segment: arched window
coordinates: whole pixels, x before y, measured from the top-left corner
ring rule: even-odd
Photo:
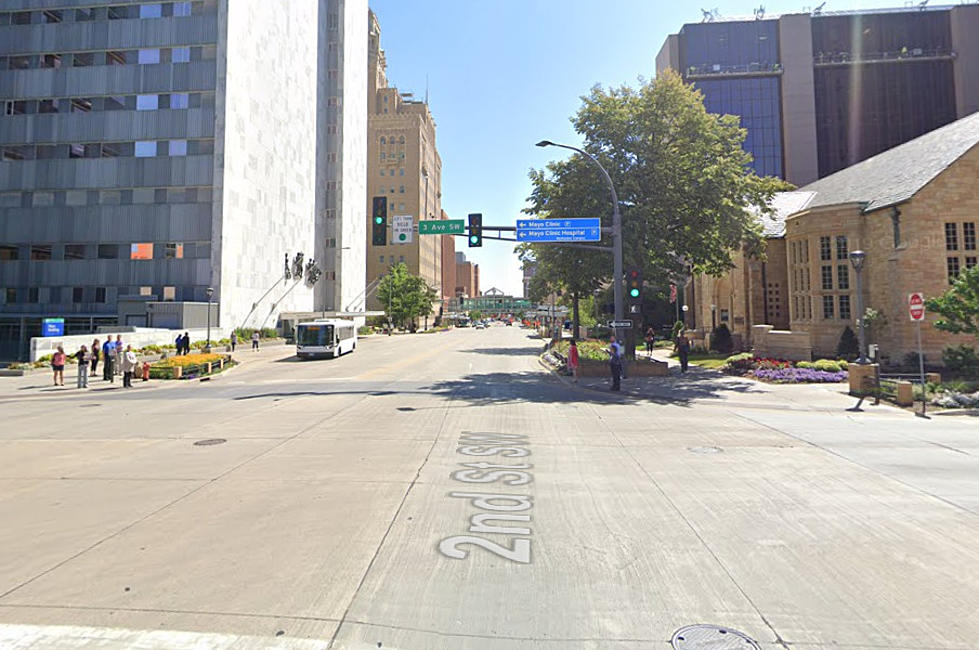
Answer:
[[[400,144],[405,144],[406,140],[404,135],[402,135],[399,140]]]
[[[385,145],[386,143],[386,139],[383,135],[380,139],[380,143],[381,145]]]

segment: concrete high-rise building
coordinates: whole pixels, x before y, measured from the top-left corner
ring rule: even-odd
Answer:
[[[754,169],[761,175],[779,176],[799,185],[807,184],[979,110],[979,5],[928,6],[921,2],[921,7],[793,14],[713,21],[685,25],[667,39],[656,58],[657,73],[671,67],[702,91],[707,109],[714,113],[739,115],[748,133],[745,147],[754,157]]]
[[[479,288],[479,265],[471,262],[467,260],[464,252],[455,252],[455,268],[456,282],[455,293],[456,297],[477,297],[481,295]]]
[[[283,256],[301,251],[326,271],[318,286],[271,293],[248,324],[274,325],[277,312],[334,308],[363,289],[364,88],[366,0],[291,0],[288,5],[257,0],[198,0],[113,4],[100,0],[53,3],[43,0],[6,0],[0,8],[0,289],[0,345],[22,351],[27,337],[38,335],[40,317],[64,316],[67,333],[85,333],[95,326],[116,323],[119,297],[140,296],[178,302],[203,302],[211,286],[221,328],[239,326],[269,287],[283,275]]]
[[[426,102],[413,99],[411,93],[402,93],[387,83],[385,51],[380,46],[380,27],[375,14],[371,11],[368,26],[368,109],[367,220],[371,217],[374,197],[385,197],[389,227],[396,216],[410,216],[416,227],[411,242],[395,243],[389,228],[386,245],[373,246],[370,228],[364,237],[367,242],[367,277],[368,283],[383,275],[392,264],[404,263],[412,274],[419,275],[442,296],[442,242],[440,236],[418,236],[417,225],[418,220],[440,220],[443,214],[441,208],[441,161],[436,146],[436,125]],[[380,305],[375,296],[367,304],[378,309]]]

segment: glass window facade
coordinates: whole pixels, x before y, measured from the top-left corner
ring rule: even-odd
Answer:
[[[744,148],[755,158],[752,167],[758,175],[784,177],[782,149],[782,125],[780,101],[780,79],[774,76],[745,78],[699,80],[694,84],[704,95],[705,108],[711,113],[736,115],[741,118],[741,126],[747,130]]]

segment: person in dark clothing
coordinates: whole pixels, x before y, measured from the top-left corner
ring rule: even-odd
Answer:
[[[94,377],[97,371],[101,352],[101,345],[99,339],[95,339],[93,342],[91,352],[90,351],[91,365],[90,376]]]
[[[183,346],[183,336],[179,333],[175,340],[175,344],[176,348],[175,352],[176,356],[180,356],[182,354]]]
[[[610,368],[612,379],[612,385],[611,390],[616,391],[620,391],[620,384],[622,376],[622,355],[623,353],[621,345],[613,335],[608,350],[610,357]]]
[[[690,349],[690,345],[689,341],[684,334],[681,333],[678,338],[677,343],[677,352],[680,360],[681,368],[681,372],[686,373],[688,368],[688,361]]]
[[[183,354],[186,355],[190,353],[190,341],[189,332],[185,332],[183,336]]]
[[[113,382],[114,380],[113,367],[115,344],[109,336],[102,347],[103,367],[103,380]]]

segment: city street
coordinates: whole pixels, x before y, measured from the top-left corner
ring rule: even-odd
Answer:
[[[854,401],[835,388],[763,387],[718,382],[705,373],[668,379],[670,390],[650,400],[577,387],[545,371],[537,361],[543,342],[524,329],[495,325],[487,329],[361,339],[355,352],[339,359],[297,362],[289,346],[237,353],[246,363],[211,381],[137,383],[134,389],[53,390],[45,373],[0,384],[0,648],[174,648],[617,649],[666,648],[682,626],[706,622],[742,631],[767,650],[973,650],[979,646],[979,422],[970,416],[920,418],[888,406],[848,412]]]

